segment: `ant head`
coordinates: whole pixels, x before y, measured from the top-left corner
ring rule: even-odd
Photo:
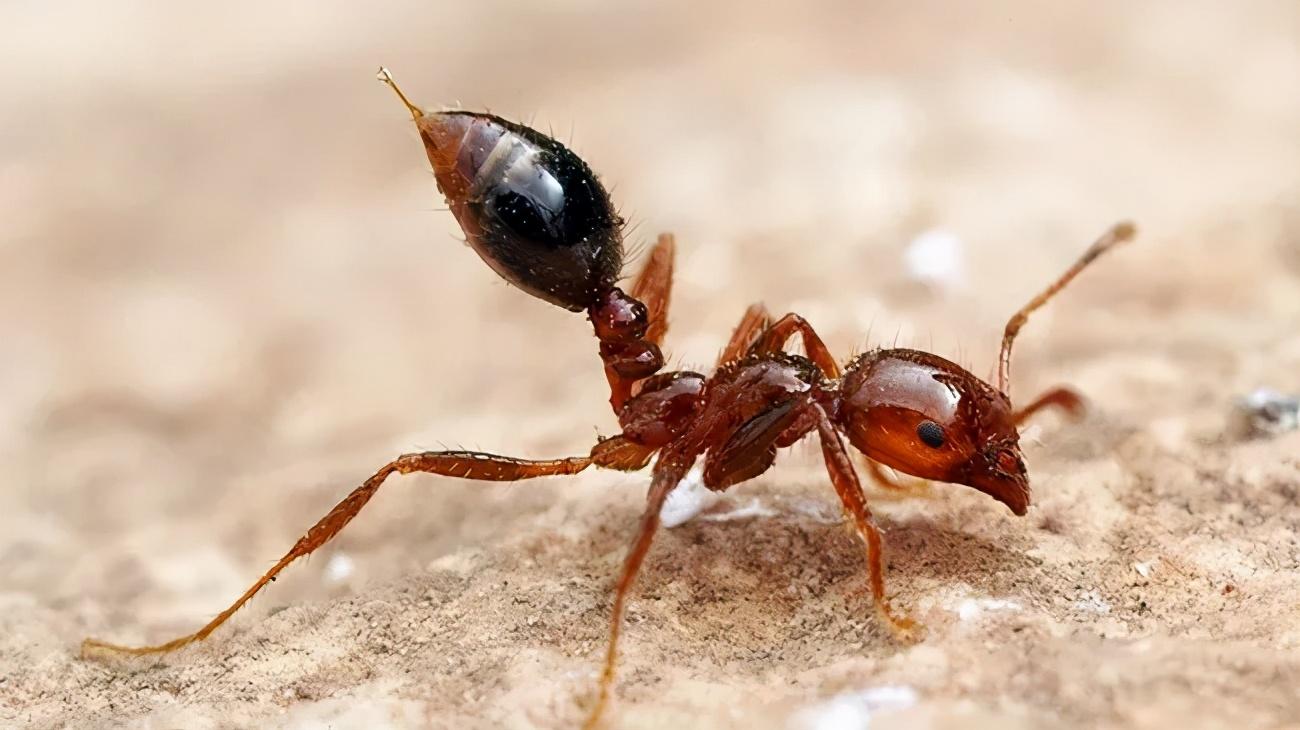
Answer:
[[[909,350],[875,351],[859,358],[851,364],[841,383],[841,404],[836,418],[853,445],[873,459],[914,476],[971,486],[1006,504],[1016,515],[1025,515],[1030,501],[1030,490],[1016,431],[1017,416],[1010,402],[1010,364],[1013,341],[1029,317],[1107,250],[1134,237],[1136,230],[1132,223],[1122,222],[1111,227],[1089,247],[1073,265],[1009,319],[1005,329],[999,359],[997,390],[952,362],[931,354]]]
[[[908,474],[927,479],[967,485],[993,496],[1019,516],[1026,513],[1030,500],[1028,479],[1019,445],[1011,403],[1007,397],[956,364],[935,355],[911,350],[881,350],[866,354],[851,363],[842,381],[838,424],[853,445],[874,460]]]
[[[408,102],[383,68],[379,78],[393,88],[406,105],[422,138],[438,186],[471,246],[490,267],[510,283],[536,297],[573,311],[584,311],[614,287],[623,262],[621,222],[607,194],[589,167],[574,153],[555,140],[535,130],[489,114],[457,111],[425,112]]]

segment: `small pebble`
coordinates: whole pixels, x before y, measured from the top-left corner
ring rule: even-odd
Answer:
[[[1276,436],[1300,428],[1300,397],[1283,394],[1269,388],[1262,387],[1237,400],[1234,405],[1232,429],[1242,438],[1255,438]]]

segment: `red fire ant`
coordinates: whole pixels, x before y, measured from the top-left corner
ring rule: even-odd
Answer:
[[[930,353],[906,349],[878,349],[859,356],[841,369],[809,323],[794,313],[773,320],[760,304],[746,310],[711,375],[687,371],[661,372],[674,256],[674,238],[663,234],[628,293],[615,285],[623,263],[622,222],[589,166],[559,142],[532,129],[489,114],[457,111],[426,113],[408,101],[384,69],[379,78],[393,88],[412,115],[433,168],[436,182],[474,250],[505,280],[537,298],[586,315],[592,321],[621,434],[599,441],[586,456],[537,461],[466,451],[411,453],[391,460],[332,509],[234,603],[197,632],[156,646],[126,647],[87,638],[82,655],[101,652],[137,655],[167,652],[206,638],[293,561],[309,554],[338,534],[362,509],[390,474],[421,472],[472,480],[509,481],[577,473],[591,466],[627,471],[641,470],[657,455],[645,509],[617,584],[598,697],[585,726],[594,728],[608,699],[615,672],[617,647],[627,597],[654,537],[667,496],[702,456],[704,485],[719,492],[760,475],[773,465],[778,450],[816,433],[832,483],[865,548],[870,587],[879,618],[900,637],[911,638],[920,627],[890,607],[885,591],[881,536],[868,507],[844,440],[866,456],[875,477],[881,464],[922,479],[967,485],[988,494],[1022,516],[1031,502],[1028,480],[1016,426],[1045,406],[1078,412],[1083,403],[1071,389],[1056,388],[1018,410],[1009,399],[1011,346],[1026,319],[1102,253],[1135,235],[1132,224],[1119,223],[1094,242],[1074,265],[1009,320],[1002,342],[996,389],[954,363]],[[801,337],[807,357],[787,353],[784,348],[795,333]]]

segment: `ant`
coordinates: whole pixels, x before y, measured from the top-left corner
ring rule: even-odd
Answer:
[[[206,638],[290,564],[331,540],[359,513],[390,475],[421,472],[463,479],[506,482],[581,472],[591,466],[636,472],[655,460],[645,510],[618,580],[598,696],[584,727],[595,728],[609,699],[627,598],[651,545],[665,500],[699,458],[704,458],[703,483],[718,492],[759,476],[774,464],[777,451],[815,432],[834,488],[864,545],[871,595],[880,620],[904,641],[917,637],[921,626],[892,608],[886,596],[882,542],[845,442],[864,454],[871,473],[887,487],[902,489],[885,478],[881,464],[922,479],[966,485],[986,493],[1022,517],[1030,505],[1030,488],[1016,428],[1035,412],[1052,406],[1077,415],[1084,403],[1074,391],[1058,386],[1019,410],[1009,400],[1011,345],[1028,318],[1101,254],[1136,234],[1132,223],[1118,223],[1092,244],[1072,267],[1009,319],[1002,342],[995,388],[948,359],[912,349],[875,349],[840,367],[810,324],[796,313],[773,319],[761,304],[748,307],[710,375],[689,371],[661,372],[675,249],[672,235],[661,235],[629,292],[616,286],[623,263],[622,222],[596,175],[579,157],[548,135],[490,114],[461,111],[425,112],[410,102],[382,67],[378,78],[394,90],[414,120],[440,190],[473,249],[502,278],[532,296],[575,312],[584,312],[592,323],[621,434],[600,440],[588,455],[550,460],[527,460],[472,451],[408,453],[388,462],[311,527],[282,558],[229,607],[196,632],[156,646],[126,647],[87,638],[81,652],[138,655],[169,652]],[[807,356],[785,352],[789,339],[799,334]]]

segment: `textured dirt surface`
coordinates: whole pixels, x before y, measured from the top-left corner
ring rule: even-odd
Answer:
[[[1081,424],[1044,416],[1024,434],[1037,503],[1024,519],[972,490],[938,486],[932,499],[879,502],[895,603],[928,625],[923,643],[899,646],[872,619],[859,555],[811,446],[794,447],[769,474],[728,494],[709,514],[661,534],[632,604],[612,727],[775,728],[871,728],[1300,727],[1300,431],[1243,442],[1225,432],[1233,399],[1262,386],[1300,393],[1300,13],[1294,3],[980,3],[848,3],[761,10],[751,4],[609,4],[580,0],[529,9],[499,2],[361,6],[242,3],[195,7],[7,4],[0,11],[6,104],[0,118],[0,685],[0,726],[47,727],[573,727],[588,705],[604,641],[612,582],[644,497],[645,474],[606,474],[504,487],[418,477],[395,479],[336,541],[285,576],[208,643],[158,660],[98,663],[77,658],[81,637],[150,643],[190,631],[229,602],[340,497],[394,453],[449,444],[535,457],[580,453],[614,428],[587,322],[509,289],[456,241],[404,112],[372,77],[381,62],[424,104],[458,101],[552,128],[600,171],[633,222],[632,244],[673,229],[682,248],[668,349],[675,364],[706,368],[747,303],[804,313],[839,354],[892,343],[925,347],[989,373],[1004,319],[1116,218],[1136,219],[1141,240],[1106,260],[1026,328],[1016,362],[1018,398],[1066,381],[1088,394],[1093,410]],[[965,257],[947,283],[925,285],[909,272],[908,250],[929,231]]]

